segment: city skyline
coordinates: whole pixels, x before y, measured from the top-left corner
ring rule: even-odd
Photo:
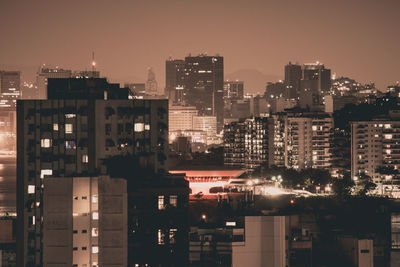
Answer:
[[[210,55],[221,54],[225,59],[226,77],[238,71],[252,69],[283,80],[283,67],[288,61],[303,63],[319,61],[323,63],[339,76],[347,76],[363,83],[373,81],[381,91],[398,80],[399,72],[396,64],[400,58],[395,48],[399,40],[395,27],[396,14],[400,8],[400,4],[395,1],[384,1],[384,4],[373,1],[364,1],[361,7],[358,1],[349,2],[321,3],[314,1],[265,1],[250,1],[243,5],[242,1],[222,1],[215,3],[208,1],[186,3],[178,1],[148,1],[144,3],[133,1],[124,1],[114,5],[105,1],[86,1],[77,7],[65,1],[54,3],[47,1],[31,3],[17,3],[2,0],[0,21],[2,25],[0,33],[8,38],[0,52],[0,66],[21,66],[36,69],[43,63],[74,69],[90,69],[91,53],[95,52],[98,70],[114,82],[145,82],[147,67],[153,67],[161,87],[165,86],[165,61],[168,57],[179,58],[206,52]],[[24,79],[33,80],[35,73],[22,72]],[[249,88],[244,82],[248,92],[261,92],[265,85],[259,88]]]

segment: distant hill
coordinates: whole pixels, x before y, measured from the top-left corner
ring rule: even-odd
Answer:
[[[255,93],[259,92],[260,94],[264,93],[266,84],[268,82],[275,82],[284,78],[280,76],[272,74],[265,74],[257,70],[253,69],[242,69],[229,74],[225,74],[225,80],[240,80],[244,81],[245,93]]]

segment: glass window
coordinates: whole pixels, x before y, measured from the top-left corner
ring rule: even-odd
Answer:
[[[163,210],[165,208],[164,203],[164,197],[165,196],[161,195],[159,196],[158,197],[158,208],[159,210]]]
[[[28,194],[34,194],[35,192],[35,185],[28,185]]]
[[[52,144],[52,140],[47,138],[43,139],[41,139],[41,147],[46,148],[52,147],[51,146]]]
[[[162,245],[165,244],[165,235],[162,229],[158,229],[157,237],[158,241],[158,245]]]
[[[146,132],[147,131],[150,130],[150,124],[146,124],[145,127]]]
[[[73,132],[73,125],[71,124],[65,124],[65,133],[68,134],[72,134]]]
[[[98,220],[99,219],[99,215],[98,212],[93,212],[92,215],[92,219],[94,220]]]
[[[88,155],[82,155],[82,163],[88,163]]]
[[[65,141],[65,149],[69,150],[74,149],[76,149],[76,145],[75,141]]]
[[[169,201],[170,205],[173,207],[177,207],[177,195],[171,195]]]
[[[144,123],[135,123],[134,127],[134,131],[137,132],[143,132],[144,130]]]
[[[169,232],[169,243],[171,244],[175,244],[176,242],[176,237],[177,229],[170,229]]]
[[[98,237],[98,228],[92,228],[92,237]]]
[[[99,247],[97,246],[92,246],[92,253],[95,254],[99,253]]]
[[[76,116],[76,114],[65,114],[65,118],[75,118]]]
[[[53,125],[53,131],[58,131],[59,129],[58,125],[59,124],[55,123]]]
[[[41,171],[40,178],[42,179],[46,176],[51,176],[52,174],[52,170],[50,169],[42,169]]]
[[[97,195],[93,195],[92,198],[92,203],[98,203],[98,196]]]

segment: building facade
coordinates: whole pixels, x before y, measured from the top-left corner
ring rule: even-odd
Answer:
[[[59,266],[127,266],[128,257],[127,252],[128,243],[127,238],[127,189],[126,180],[114,178],[110,179],[107,175],[97,177],[44,177],[43,204],[43,228],[42,232],[43,266],[50,266],[55,264]],[[31,217],[28,221],[35,223],[35,217]]]
[[[89,176],[107,173],[103,160],[111,156],[129,154],[139,157],[143,167],[151,168],[157,172],[165,172],[167,168],[168,130],[168,104],[166,100],[128,100],[126,90],[118,92],[109,88],[88,86],[63,90],[62,85],[72,85],[66,81],[54,83],[55,88],[49,83],[48,95],[55,98],[47,100],[23,100],[18,102],[17,107],[17,210],[19,215],[17,224],[18,232],[17,242],[18,266],[30,266],[42,263],[42,249],[41,234],[43,226],[41,220],[43,209],[34,204],[41,201],[43,181],[44,176],[64,177]],[[96,83],[96,79],[87,79],[88,83]],[[36,188],[34,194],[29,193],[29,188]],[[35,224],[28,220],[34,216]],[[65,95],[57,93],[60,89]],[[121,95],[127,98],[118,99]],[[84,93],[79,94],[79,90]]]

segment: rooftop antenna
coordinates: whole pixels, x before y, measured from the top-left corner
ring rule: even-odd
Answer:
[[[96,71],[95,70],[96,63],[95,60],[94,52],[92,52],[92,72]]]

